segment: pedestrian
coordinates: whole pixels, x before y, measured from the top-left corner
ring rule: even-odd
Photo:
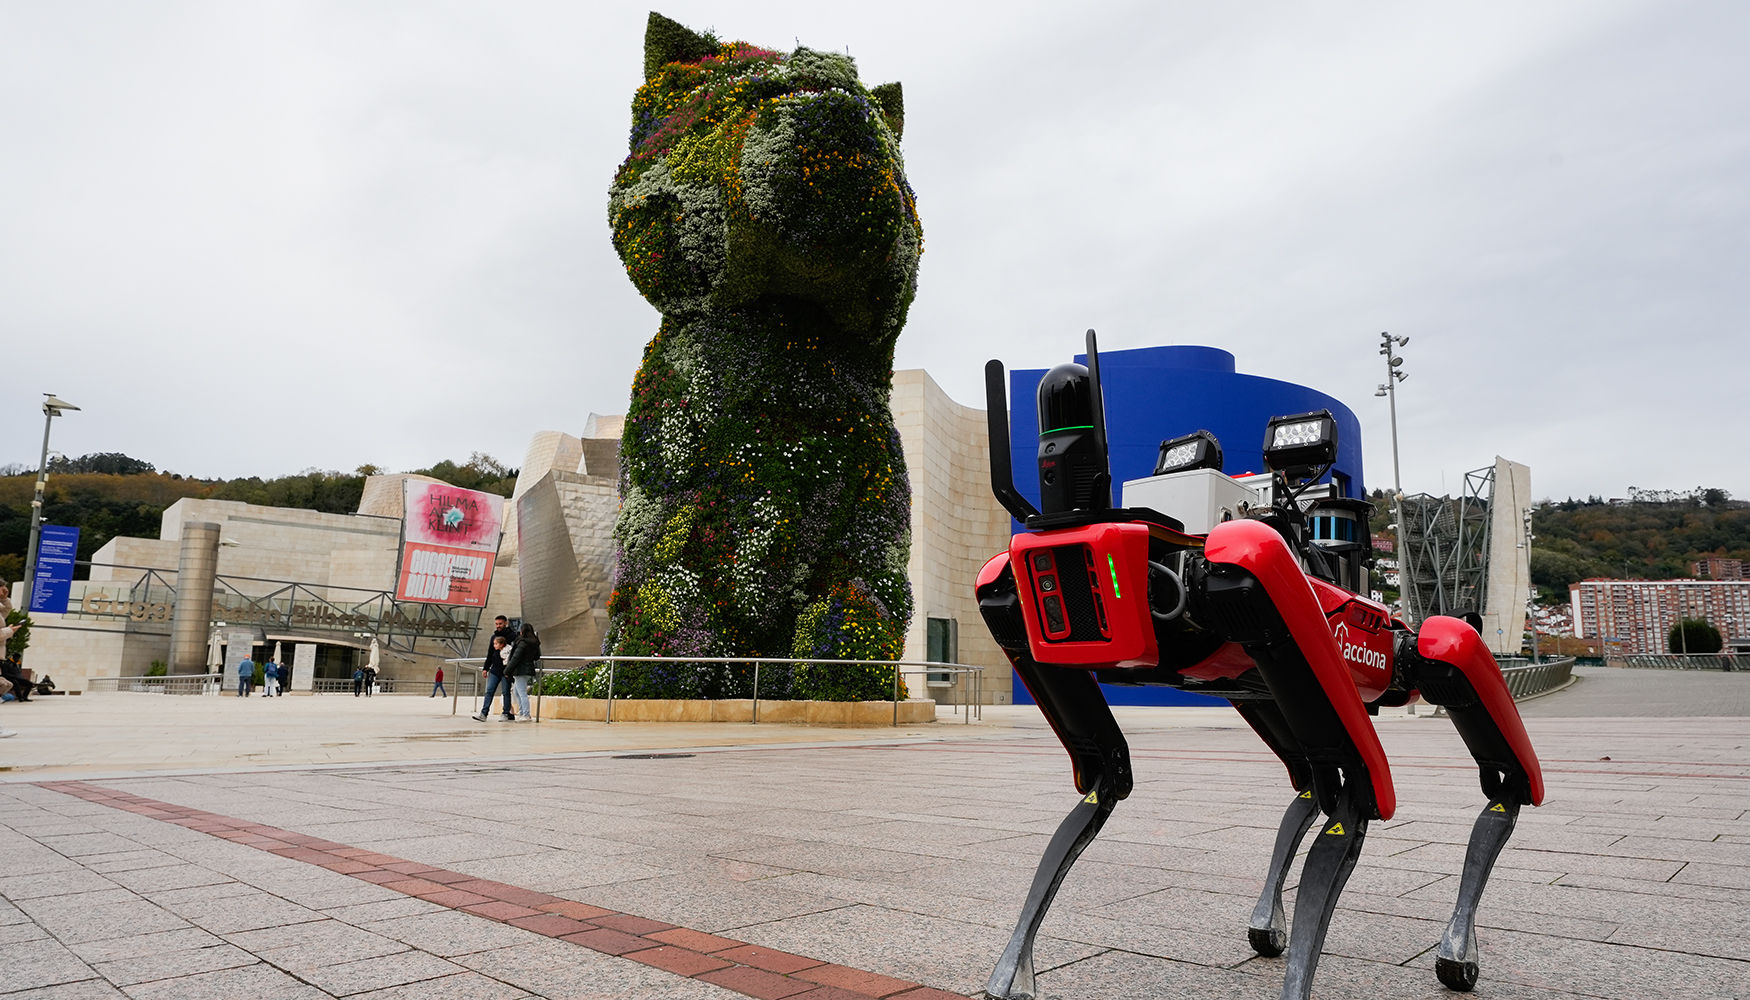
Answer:
[[[239,697],[246,697],[252,694],[255,663],[250,658],[246,657],[239,661],[236,668],[237,672],[237,688]]]
[[[511,628],[508,619],[502,615],[497,615],[494,620],[494,630],[491,638],[503,638],[506,652],[513,645],[517,637],[517,631]],[[493,654],[489,651],[488,658],[492,658]],[[489,649],[491,645],[489,640]]]
[[[365,669],[365,697],[372,697],[376,686],[380,662],[380,652],[378,640],[373,637],[369,650],[368,659]]]
[[[269,659],[264,667],[264,680],[263,689],[264,697],[272,698],[278,694],[280,669],[276,661]]]
[[[540,658],[540,642],[533,626],[525,622],[521,627],[521,633],[507,657],[506,671],[511,680],[518,711],[524,720],[531,717],[529,702],[529,687]],[[516,717],[507,714],[505,721],[517,721]]]
[[[489,721],[493,697],[503,687],[503,714],[508,719],[511,708],[511,694],[510,685],[506,683],[504,673],[505,669],[504,656],[506,649],[506,638],[495,634],[492,640],[492,644],[482,668],[482,677],[485,684],[485,694],[480,712],[471,717],[478,721]]]
[[[352,676],[353,688],[354,697],[359,697],[362,692],[362,687],[365,676],[364,671],[362,667],[355,666]]]
[[[436,668],[434,683],[434,687],[430,697],[436,697],[441,694],[447,696],[444,686],[444,672],[441,665]]]

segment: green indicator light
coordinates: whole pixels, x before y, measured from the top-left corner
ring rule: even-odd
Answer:
[[[1057,433],[1065,431],[1084,430],[1093,430],[1093,425],[1075,425],[1073,426],[1058,427],[1039,433],[1041,438]]]
[[[1118,578],[1115,567],[1114,557],[1109,553],[1107,558],[1109,570],[1111,575],[1114,588],[1115,597],[1121,599],[1122,596],[1120,591]]]

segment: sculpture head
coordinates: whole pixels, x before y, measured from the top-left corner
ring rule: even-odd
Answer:
[[[923,236],[899,151],[904,109],[898,83],[865,89],[849,56],[800,48],[786,55],[740,42],[724,43],[651,13],[645,43],[645,82],[633,99],[630,150],[611,187],[609,213],[614,245],[638,291],[667,316],[741,307],[768,295],[815,303],[843,328],[877,342],[896,338],[914,293]]]

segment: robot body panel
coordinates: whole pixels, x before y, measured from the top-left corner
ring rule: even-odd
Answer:
[[[1159,661],[1156,637],[1148,607],[1150,531],[1146,525],[1109,523],[1012,536],[1010,560],[1034,659],[1040,663],[1110,667],[1152,667]]]

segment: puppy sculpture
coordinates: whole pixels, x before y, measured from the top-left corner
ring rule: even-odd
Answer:
[[[694,32],[653,12],[645,35],[644,84],[633,98],[630,149],[610,188],[609,215],[614,245],[634,285],[663,315],[637,374],[623,437],[618,561],[604,652],[631,655],[759,655],[866,659],[897,658],[909,617],[909,485],[889,403],[894,346],[915,293],[922,234],[899,148],[904,112],[898,83],[867,89],[848,55],[801,48],[783,53]]]

